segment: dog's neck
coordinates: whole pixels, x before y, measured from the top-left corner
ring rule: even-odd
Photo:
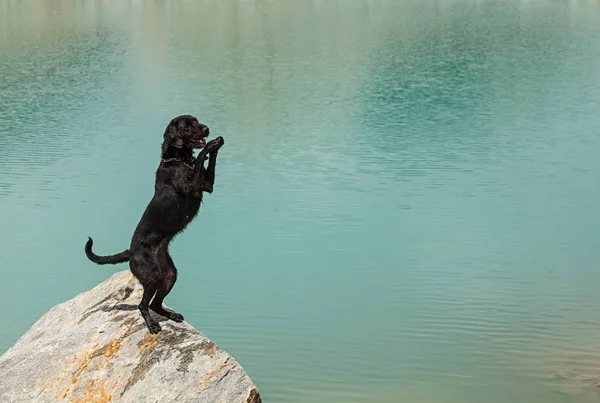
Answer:
[[[193,149],[185,147],[183,148],[177,148],[167,143],[163,143],[162,148],[162,153],[161,157],[163,161],[172,160],[177,160],[182,161],[188,163],[193,163],[194,159],[193,154]]]

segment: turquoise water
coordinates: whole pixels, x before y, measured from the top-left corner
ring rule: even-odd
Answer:
[[[132,2],[0,1],[0,275],[0,303],[3,307],[0,352],[6,350],[50,307],[90,288],[127,265],[100,267],[88,262],[82,250],[87,236],[93,236],[98,254],[116,253],[127,247],[134,228],[151,196],[164,126],[177,114],[192,113],[226,140],[217,169],[215,192],[207,196],[199,216],[171,247],[181,277],[166,302],[241,362],[268,402],[515,402],[550,403],[598,401],[598,394],[570,377],[600,379],[600,212],[600,3],[533,1],[260,1]]]

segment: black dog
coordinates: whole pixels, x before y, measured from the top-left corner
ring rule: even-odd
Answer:
[[[161,329],[160,325],[150,317],[149,309],[176,322],[185,320],[181,314],[165,310],[162,305],[164,299],[174,286],[177,276],[177,271],[168,251],[169,244],[173,237],[184,230],[198,213],[202,200],[203,192],[213,192],[217,154],[224,142],[223,137],[218,137],[207,144],[205,140],[209,133],[208,127],[198,122],[194,116],[182,115],[173,119],[166,128],[162,145],[162,160],[156,172],[155,192],[140,221],[133,235],[130,248],[120,253],[109,256],[98,256],[92,252],[93,239],[89,238],[85,246],[85,253],[90,260],[98,264],[115,264],[129,261],[131,271],[143,286],[143,296],[138,308],[151,334],[158,333]],[[193,158],[193,149],[203,148],[197,157]],[[204,168],[205,159],[209,159],[208,168]]]

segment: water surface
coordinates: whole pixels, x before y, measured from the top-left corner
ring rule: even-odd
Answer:
[[[267,402],[538,402],[551,403],[596,401],[597,395],[555,376],[576,369],[575,375],[600,373],[600,303],[598,262],[600,257],[600,4],[544,1],[308,1],[88,2],[0,1],[0,246],[0,303],[3,307],[0,352],[7,350],[48,308],[92,287],[126,265],[103,267],[88,262],[82,250],[87,236],[93,236],[98,254],[116,253],[127,247],[133,230],[153,192],[153,183],[164,127],[177,114],[192,113],[226,141],[218,162],[215,192],[206,197],[199,216],[171,247],[181,277],[166,302],[243,364]]]

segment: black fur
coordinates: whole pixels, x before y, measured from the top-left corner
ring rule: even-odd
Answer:
[[[224,143],[222,136],[205,143],[205,139],[209,133],[208,127],[198,122],[194,116],[182,115],[173,119],[166,128],[162,145],[162,159],[156,173],[155,192],[140,221],[133,235],[129,249],[114,255],[106,256],[98,256],[92,250],[93,240],[89,237],[85,247],[85,253],[90,260],[98,264],[114,264],[129,261],[130,270],[143,286],[144,292],[138,308],[150,332],[155,334],[161,330],[159,323],[152,319],[148,309],[177,322],[183,321],[183,315],[165,310],[162,305],[164,299],[172,289],[177,278],[177,272],[168,250],[169,244],[173,237],[184,230],[197,214],[201,205],[203,192],[212,193],[215,176],[215,169],[218,151]],[[193,156],[193,148],[202,148],[197,157]],[[208,167],[204,169],[204,162],[208,158]]]

